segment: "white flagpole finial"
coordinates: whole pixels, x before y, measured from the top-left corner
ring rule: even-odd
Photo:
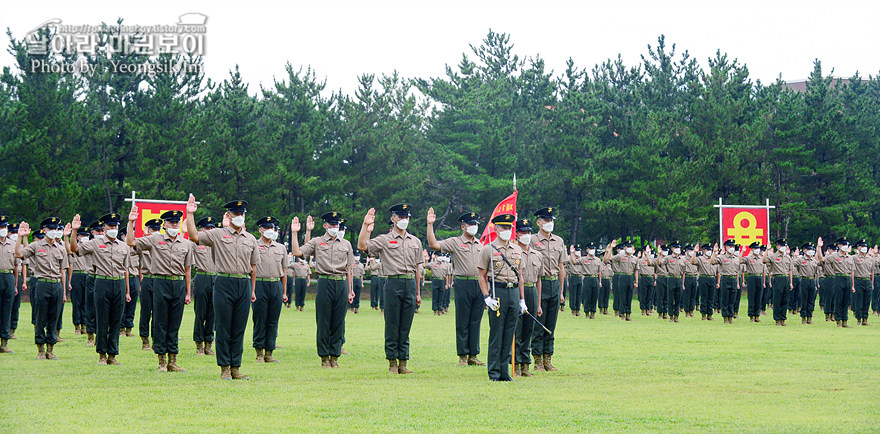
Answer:
[[[515,191],[517,189],[516,184],[516,176],[514,172],[513,179],[513,187]]]

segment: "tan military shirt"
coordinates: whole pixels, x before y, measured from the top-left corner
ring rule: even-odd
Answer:
[[[716,266],[711,263],[711,255],[705,255],[696,257],[695,260],[698,274],[702,276],[715,276],[716,272]]]
[[[161,276],[181,276],[185,275],[185,268],[192,266],[193,260],[191,241],[184,239],[181,235],[172,240],[167,234],[159,233],[141,237],[135,240],[135,245],[137,249],[144,251],[150,251],[150,274]]]
[[[610,265],[609,264],[605,264],[603,263],[601,267],[600,275],[602,279],[610,279],[613,275],[614,274],[612,269]]]
[[[36,278],[53,279],[59,279],[62,277],[63,269],[67,267],[67,254],[66,249],[62,243],[54,243],[50,245],[45,239],[41,240],[37,240],[21,248],[22,258],[26,260],[30,259],[28,266],[29,270],[32,270]]]
[[[736,277],[739,274],[740,260],[735,254],[725,253],[721,255],[718,255],[712,263],[718,266],[718,270],[722,276]]]
[[[565,267],[567,277],[568,276],[582,276],[584,274],[580,259],[583,256],[573,255],[569,255],[566,262]]]
[[[15,248],[16,242],[14,242],[7,237],[2,241],[0,241],[0,270],[13,270],[15,266]]]
[[[130,261],[129,247],[123,241],[116,239],[110,241],[106,235],[102,235],[78,245],[78,249],[86,256],[92,256],[93,262],[95,266],[97,275],[113,277],[123,277],[129,265]]]
[[[139,258],[137,254],[137,249],[133,247],[129,247],[129,262],[128,271],[130,276],[139,276]]]
[[[493,276],[495,283],[514,283],[518,282],[517,277],[513,270],[502,258],[502,254],[506,257],[508,262],[515,267],[520,267],[522,260],[522,249],[514,242],[509,242],[505,243],[499,239],[497,239],[491,243],[498,249],[497,251],[490,245],[483,246],[481,250],[477,267],[487,271],[488,280],[491,284]]]
[[[655,268],[653,259],[648,256],[644,256],[641,258],[637,258],[638,269],[640,277],[653,277],[655,273]]]
[[[699,274],[697,265],[691,261],[691,257],[687,256],[685,256],[685,274],[688,276],[696,276]]]
[[[446,275],[446,268],[444,267],[444,263],[437,261],[431,261],[424,266],[431,271],[432,275],[432,280],[441,280],[445,279]]]
[[[468,277],[477,277],[477,265],[482,245],[477,237],[474,237],[472,241],[468,241],[466,236],[463,234],[459,236],[446,239],[439,242],[441,253],[451,253],[451,262],[454,275]]]
[[[419,239],[410,233],[404,233],[404,235],[400,235],[395,231],[391,231],[367,241],[368,252],[371,254],[381,254],[381,276],[410,275],[414,275],[418,270],[419,265],[423,264],[424,260],[421,243]]]
[[[293,276],[300,278],[306,278],[309,274],[311,270],[308,264],[302,261],[297,261],[289,265],[289,269],[293,271]]]
[[[211,274],[216,273],[216,267],[213,258],[213,252],[211,247],[195,244],[197,243],[190,243],[193,250],[193,272],[202,272]]]
[[[676,256],[675,254],[664,257],[664,262],[666,265],[669,277],[679,277],[685,274],[686,268],[687,259],[683,256]]]
[[[385,274],[383,274],[382,269],[382,265],[380,261],[377,260],[379,259],[374,259],[371,263],[369,269],[371,273],[371,276],[378,277],[385,277]]]
[[[93,267],[91,267],[87,257],[82,256],[79,254],[73,254],[69,256],[70,265],[71,264],[74,271],[80,271],[86,273],[92,272]]]
[[[750,254],[745,257],[740,258],[740,263],[746,266],[745,267],[744,273],[752,275],[762,275],[764,270],[764,265],[762,256],[755,256],[752,254]]]
[[[326,234],[325,235],[311,239],[300,249],[304,256],[314,256],[316,264],[316,274],[323,275],[342,276],[347,274],[348,268],[354,261],[354,257],[351,245],[349,241],[338,237],[335,239]]]
[[[668,255],[664,255],[660,252],[658,252],[657,256],[653,259],[653,263],[655,267],[656,273],[659,276],[665,277],[669,275],[668,269],[665,259]]]
[[[624,252],[620,252],[610,258],[610,265],[612,266],[612,270],[616,273],[633,274],[638,270],[638,258],[634,255],[630,255]]]
[[[256,239],[253,235],[243,230],[238,232],[230,225],[225,227],[208,230],[198,234],[200,244],[213,248],[213,254],[218,273],[229,274],[241,274],[250,275],[253,266],[259,263],[259,256]]]
[[[356,260],[352,266],[352,275],[354,279],[362,279],[364,275],[365,271],[365,268],[363,264]]]
[[[874,270],[874,263],[875,259],[870,256],[864,256],[860,254],[857,254],[852,257],[853,268],[854,270],[854,277],[859,278],[864,278],[869,279],[872,277]]]
[[[257,243],[260,260],[256,267],[256,278],[281,278],[285,273],[285,269],[287,268],[288,260],[286,248],[281,244],[275,241],[270,241],[267,245],[262,238],[257,241]]]
[[[519,267],[519,271],[525,284],[536,284],[539,277],[539,272],[543,264],[541,253],[533,248],[529,247],[528,251],[521,248],[522,254],[522,261]]]
[[[795,264],[799,275],[806,278],[814,278],[817,274],[820,265],[818,261],[815,257],[810,257],[806,255],[798,258]]]
[[[787,275],[792,272],[792,259],[789,254],[784,254],[776,251],[775,253],[768,255],[765,262],[769,264],[768,266],[770,271],[771,276],[782,275]]]
[[[531,248],[538,250],[542,255],[543,262],[541,271],[539,273],[539,277],[557,277],[559,273],[559,265],[565,263],[567,254],[563,238],[551,233],[549,238],[544,236],[540,231],[532,237],[531,244]]]
[[[142,274],[147,275],[151,275],[151,269],[150,271],[151,263],[150,253],[149,251],[137,249],[141,271]]]

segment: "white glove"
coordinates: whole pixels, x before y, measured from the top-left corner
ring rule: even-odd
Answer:
[[[524,299],[520,299],[519,302],[520,307],[521,309],[521,313],[525,313],[529,311],[528,310],[526,303]]]
[[[494,310],[492,311],[498,310],[499,306],[499,302],[487,295],[484,299],[485,303],[489,309]]]

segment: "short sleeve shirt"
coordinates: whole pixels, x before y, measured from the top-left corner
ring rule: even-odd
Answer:
[[[354,261],[354,257],[351,245],[349,241],[338,237],[335,239],[326,234],[320,237],[310,239],[300,250],[304,256],[314,256],[316,265],[316,273],[320,275],[342,276],[347,274],[348,268]]]
[[[470,277],[477,277],[477,261],[479,257],[482,245],[476,237],[469,241],[465,235],[460,236],[446,239],[439,242],[440,252],[451,254],[451,262],[454,274],[459,276]]]
[[[381,276],[414,275],[418,272],[418,268],[424,261],[421,242],[418,238],[407,232],[401,235],[396,231],[390,231],[367,241],[368,253],[381,255]]]
[[[231,225],[223,228],[217,228],[198,233],[200,245],[213,247],[213,255],[218,273],[231,274],[250,274],[253,266],[258,264],[260,258],[257,249],[256,237],[242,229],[239,233]]]

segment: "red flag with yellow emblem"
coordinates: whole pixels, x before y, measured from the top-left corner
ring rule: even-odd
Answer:
[[[492,241],[494,241],[497,236],[494,226],[495,226],[491,221],[495,216],[502,214],[512,214],[517,217],[516,205],[517,195],[517,189],[514,192],[498,204],[489,218],[489,222],[484,229],[480,239],[481,243],[485,245]],[[515,226],[514,228],[514,234],[515,232]]]

